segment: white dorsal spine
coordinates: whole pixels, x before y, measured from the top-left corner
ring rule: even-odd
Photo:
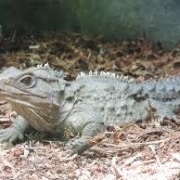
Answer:
[[[84,77],[90,77],[88,78],[93,77],[100,77],[107,78],[118,79],[125,82],[132,82],[130,83],[134,82],[134,80],[132,77],[131,79],[127,76],[120,75],[122,76],[120,76],[115,73],[101,71],[97,72],[99,71],[96,71],[92,72],[94,71],[89,71],[89,73],[85,74],[87,73],[82,72],[78,73],[77,77],[75,78],[78,79]]]
[[[47,63],[43,64],[39,64],[38,63],[37,68],[41,68],[45,67],[46,68],[50,68],[49,64]]]

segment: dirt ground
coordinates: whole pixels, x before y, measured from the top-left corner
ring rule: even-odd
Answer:
[[[101,141],[93,147],[81,155],[68,156],[68,150],[64,143],[56,140],[43,139],[39,140],[31,138],[23,142],[13,145],[7,143],[0,146],[0,179],[12,179],[19,180],[23,179],[30,180],[46,180],[50,179],[55,180],[61,179],[86,180],[92,179],[101,180],[119,180],[143,179],[154,180],[159,179],[166,180],[173,180],[180,179],[180,126],[171,120],[165,119],[161,125],[157,120],[153,118],[146,122],[133,124],[127,124],[119,127],[114,126],[100,135]],[[152,45],[143,38],[136,41],[106,42],[103,38],[82,36],[78,34],[62,33],[64,34],[28,35],[17,37],[13,35],[6,37],[0,39],[0,68],[15,66],[19,68],[26,68],[40,64],[49,63],[52,68],[64,70],[67,80],[73,80],[80,71],[88,72],[89,70],[110,71],[129,76],[141,81],[152,78],[168,77],[169,76],[180,74],[180,50],[178,46],[173,50],[168,52],[164,51],[160,43]],[[0,101],[0,127],[5,128],[11,124],[10,118],[16,114],[5,101]]]

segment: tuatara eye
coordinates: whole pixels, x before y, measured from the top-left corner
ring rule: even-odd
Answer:
[[[26,75],[22,77],[19,81],[19,82],[27,87],[31,87],[35,85],[36,83],[36,79],[31,75]]]

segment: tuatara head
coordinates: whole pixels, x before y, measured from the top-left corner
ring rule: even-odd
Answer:
[[[9,102],[17,113],[23,117],[28,121],[30,125],[39,130],[46,131],[52,126],[57,123],[57,119],[59,119],[60,115],[60,102],[61,91],[63,91],[64,87],[63,73],[61,71],[59,74],[55,71],[51,69],[48,65],[43,65],[45,66],[40,66],[23,70],[19,70],[15,68],[9,68],[0,74],[0,98],[1,98]],[[52,125],[46,125],[50,123]]]

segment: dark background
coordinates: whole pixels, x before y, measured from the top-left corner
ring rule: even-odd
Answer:
[[[3,32],[7,29],[15,29],[19,31],[42,32],[55,31],[53,32],[61,31],[65,32],[69,31],[78,32],[85,34],[98,35],[103,36],[109,40],[120,39],[133,39],[144,36],[152,42],[161,41],[166,49],[171,49],[179,43],[180,31],[180,2],[176,0],[133,0],[114,0],[112,1],[106,0],[36,0],[0,0],[0,23],[3,27]]]

